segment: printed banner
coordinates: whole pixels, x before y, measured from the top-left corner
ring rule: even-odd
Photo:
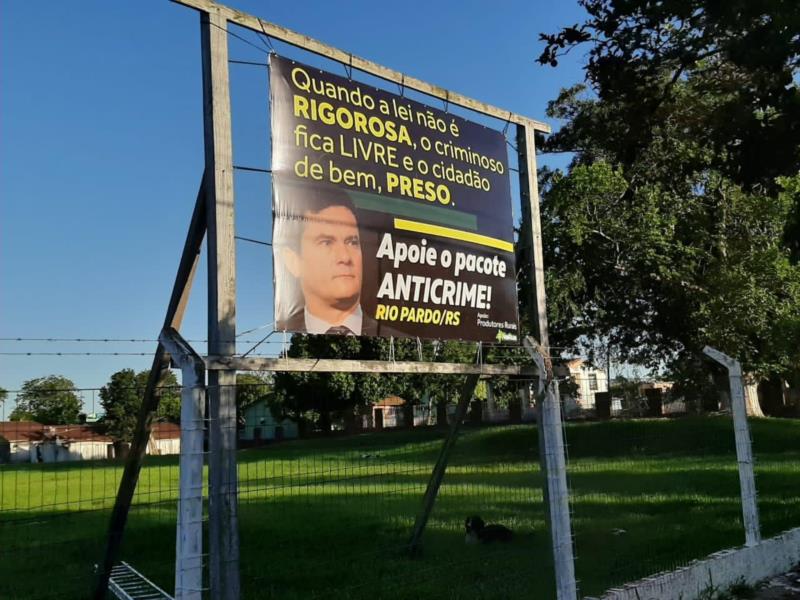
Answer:
[[[516,341],[519,335],[511,202],[505,137],[499,132],[404,97],[273,55],[269,56],[272,123],[273,246],[276,331],[488,341]]]

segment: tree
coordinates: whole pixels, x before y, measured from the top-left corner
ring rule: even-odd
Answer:
[[[103,422],[108,434],[115,439],[128,442],[132,441],[137,421],[143,390],[138,384],[136,374],[133,369],[123,369],[113,374],[108,383],[100,391],[101,404],[104,410]]]
[[[132,442],[149,374],[147,370],[137,373],[132,369],[122,369],[112,375],[108,383],[100,391],[101,404],[104,410],[103,422],[108,434],[121,441]],[[157,417],[164,420],[180,422],[180,393],[175,375],[170,371],[165,374],[156,390],[160,395]]]
[[[253,405],[261,401],[265,401],[269,403],[274,393],[271,377],[264,375],[253,373],[239,373],[236,377],[236,396],[237,408],[240,412]]]
[[[569,172],[542,173],[544,234],[553,344],[574,345],[586,337],[603,338],[623,352],[621,358],[649,366],[668,364],[675,373],[707,377],[708,369],[689,369],[707,343],[739,359],[747,371],[761,376],[798,370],[800,271],[795,261],[798,239],[790,233],[800,211],[800,91],[794,78],[800,64],[800,4],[765,1],[723,3],[699,0],[645,1],[582,0],[590,17],[584,23],[541,38],[547,43],[539,62],[555,65],[562,54],[583,43],[590,44],[585,83],[562,91],[549,108],[549,116],[564,120],[564,126],[545,143],[546,150],[574,153]]]
[[[49,425],[70,424],[77,423],[82,403],[75,391],[75,384],[66,377],[55,375],[50,375],[45,377],[32,379],[25,382],[17,397],[17,405],[10,415],[10,421],[35,421]]]
[[[349,419],[355,411],[383,397],[389,389],[389,378],[373,373],[339,373],[323,374],[310,372],[296,373],[277,373],[275,377],[276,404],[282,414],[299,422],[314,420],[324,432],[329,432],[334,418],[339,417]],[[292,358],[307,357],[353,359],[375,359],[385,357],[384,346],[388,342],[377,338],[361,338],[350,336],[314,336],[294,334],[287,355]]]
[[[181,403],[181,388],[173,371],[167,371],[163,375],[156,389],[159,396],[159,405],[156,415],[159,419],[175,423],[180,423]],[[150,374],[150,370],[144,370],[137,373],[136,378],[137,388],[141,390],[142,398]]]

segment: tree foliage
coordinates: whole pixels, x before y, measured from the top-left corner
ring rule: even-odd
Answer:
[[[336,373],[328,374],[308,372],[304,373],[276,373],[275,378],[275,395],[281,414],[300,421],[307,420],[315,421],[323,431],[328,431],[333,420],[340,418],[348,421],[354,414],[365,413],[369,406],[390,395],[397,395],[414,404],[429,400],[436,403],[456,401],[464,376],[404,374],[389,375],[376,373]],[[307,357],[370,360],[388,360],[392,351],[395,360],[423,360],[435,362],[468,362],[476,360],[475,346],[459,342],[443,342],[421,345],[412,339],[399,339],[392,342],[382,338],[296,335],[292,339],[287,355],[293,358]],[[509,384],[505,380],[497,382],[496,391],[503,394]]]
[[[17,396],[17,405],[10,415],[10,421],[34,421],[49,425],[72,424],[77,423],[82,404],[81,400],[75,391],[75,384],[66,377],[55,375],[50,375],[45,377],[32,379],[23,383],[21,390]]]
[[[800,91],[796,81],[800,59],[800,4],[771,0],[721,3],[704,0],[626,1],[583,0],[587,21],[541,37],[547,43],[539,62],[555,65],[561,55],[582,44],[589,44],[585,83],[564,90],[549,106],[549,115],[564,124],[546,143],[545,150],[574,153],[569,172],[544,172],[542,177],[545,256],[554,345],[575,344],[583,336],[602,337],[621,349],[621,358],[648,365],[669,364],[687,374],[706,343],[739,358],[748,370],[765,374],[798,369],[800,274],[796,261],[800,230],[795,230],[800,212]]]
[[[103,422],[108,434],[118,440],[130,442],[133,438],[149,374],[148,369],[137,373],[132,369],[123,369],[114,373],[107,384],[100,391],[101,404],[104,410]],[[157,391],[160,395],[157,418],[177,423],[180,419],[180,392],[175,375],[171,371],[166,373],[159,384]]]
[[[237,409],[241,411],[259,402],[264,401],[270,404],[273,394],[274,396],[273,383],[271,377],[255,373],[239,373],[236,377],[237,392],[236,393]]]

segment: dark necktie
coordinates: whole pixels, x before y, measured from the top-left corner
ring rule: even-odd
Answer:
[[[346,326],[340,325],[341,326],[330,327],[326,332],[326,334],[343,335],[356,335],[353,331]]]

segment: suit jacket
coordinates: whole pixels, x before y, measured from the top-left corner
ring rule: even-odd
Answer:
[[[276,321],[276,331],[284,331],[291,332],[306,333],[305,314],[304,308],[293,313],[284,321]],[[362,311],[362,317],[361,336],[378,336],[378,322]],[[381,335],[394,335],[396,334],[387,332],[385,327],[382,327]]]

